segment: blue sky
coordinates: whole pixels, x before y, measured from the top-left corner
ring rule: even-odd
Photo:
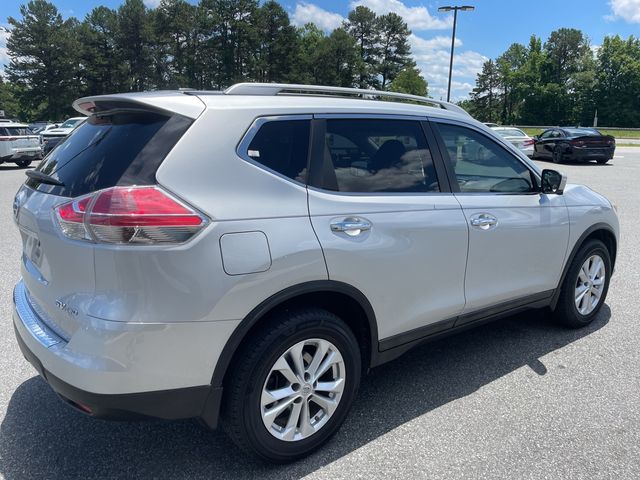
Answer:
[[[461,12],[458,17],[452,98],[459,99],[466,97],[474,84],[475,77],[485,59],[498,57],[513,42],[527,44],[530,35],[534,33],[545,40],[553,30],[564,27],[578,28],[586,34],[594,47],[600,45],[605,35],[640,36],[640,0],[463,0],[457,4],[471,4],[477,8],[472,12]],[[337,26],[352,8],[358,5],[364,5],[379,13],[393,11],[403,16],[413,33],[411,38],[412,50],[417,62],[429,84],[430,95],[438,99],[446,94],[451,28],[451,15],[438,14],[438,6],[453,4],[448,0],[439,2],[426,0],[280,0],[281,4],[287,9],[293,22],[297,24],[313,21],[327,31]],[[96,1],[92,0],[52,0],[65,17],[74,16],[81,19],[94,7],[100,5],[117,8],[123,0]],[[25,2],[17,0],[1,0],[0,26],[6,25],[8,15],[19,17],[19,5]],[[8,62],[3,46],[8,33],[0,29],[0,64]],[[153,7],[160,0],[145,0],[148,6]]]

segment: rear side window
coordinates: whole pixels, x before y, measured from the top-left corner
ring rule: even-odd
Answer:
[[[431,154],[420,123],[415,121],[366,119],[331,119],[326,121],[324,164],[324,185],[327,189],[343,192],[362,193],[439,192],[439,185]]]
[[[157,113],[136,111],[121,112],[110,115],[92,116],[61,142],[45,159],[38,168],[38,170],[62,182],[65,186],[56,186],[40,183],[31,177],[27,182],[27,186],[58,195],[73,197],[117,185],[154,184],[156,170],[169,152],[191,124],[191,119],[177,115],[171,116]]]
[[[274,120],[263,123],[251,141],[245,154],[254,161],[270,169],[291,179],[304,183],[306,179],[309,144],[310,126],[309,120]]]

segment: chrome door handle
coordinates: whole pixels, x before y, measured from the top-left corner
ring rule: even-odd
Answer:
[[[364,231],[370,230],[372,225],[369,221],[355,217],[350,217],[339,221],[331,222],[330,225],[331,231],[336,232],[343,232],[350,236],[355,236],[359,235]]]
[[[482,214],[477,214],[471,217],[470,222],[471,226],[477,227],[483,230],[488,230],[493,227],[497,225],[498,221],[496,217],[492,215],[484,213],[480,213]]]

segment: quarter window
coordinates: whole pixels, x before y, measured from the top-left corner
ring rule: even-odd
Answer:
[[[394,192],[438,192],[439,186],[431,154],[419,122],[399,120],[355,119],[329,119],[326,123],[324,162],[324,185],[327,189],[343,192],[365,193]]]
[[[246,153],[248,157],[270,169],[292,179],[304,183],[306,179],[308,150],[309,146],[310,125],[309,120],[288,120],[284,121],[274,120],[263,124],[251,141]]]
[[[473,130],[449,124],[438,124],[438,129],[445,144],[449,159],[454,169],[456,178],[461,192],[525,193],[533,191],[532,175],[530,171],[523,163],[487,137]]]

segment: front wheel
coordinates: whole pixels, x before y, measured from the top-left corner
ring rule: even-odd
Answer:
[[[16,161],[16,163],[18,166],[22,168],[26,168],[30,166],[32,162],[31,160],[19,160],[21,161]]]
[[[325,443],[338,429],[347,415],[360,384],[361,360],[357,340],[345,323],[332,313],[318,308],[306,308],[276,314],[267,325],[245,342],[236,362],[229,371],[223,407],[223,426],[234,442],[242,449],[267,461],[281,463],[292,461],[307,455]]]
[[[603,165],[608,163],[609,159],[605,158],[601,158],[596,160],[598,164]]]
[[[599,240],[589,240],[579,251],[572,262],[567,272],[554,314],[559,322],[571,328],[578,328],[586,326],[591,323],[604,303],[608,290],[611,273],[611,259],[607,247]]]

